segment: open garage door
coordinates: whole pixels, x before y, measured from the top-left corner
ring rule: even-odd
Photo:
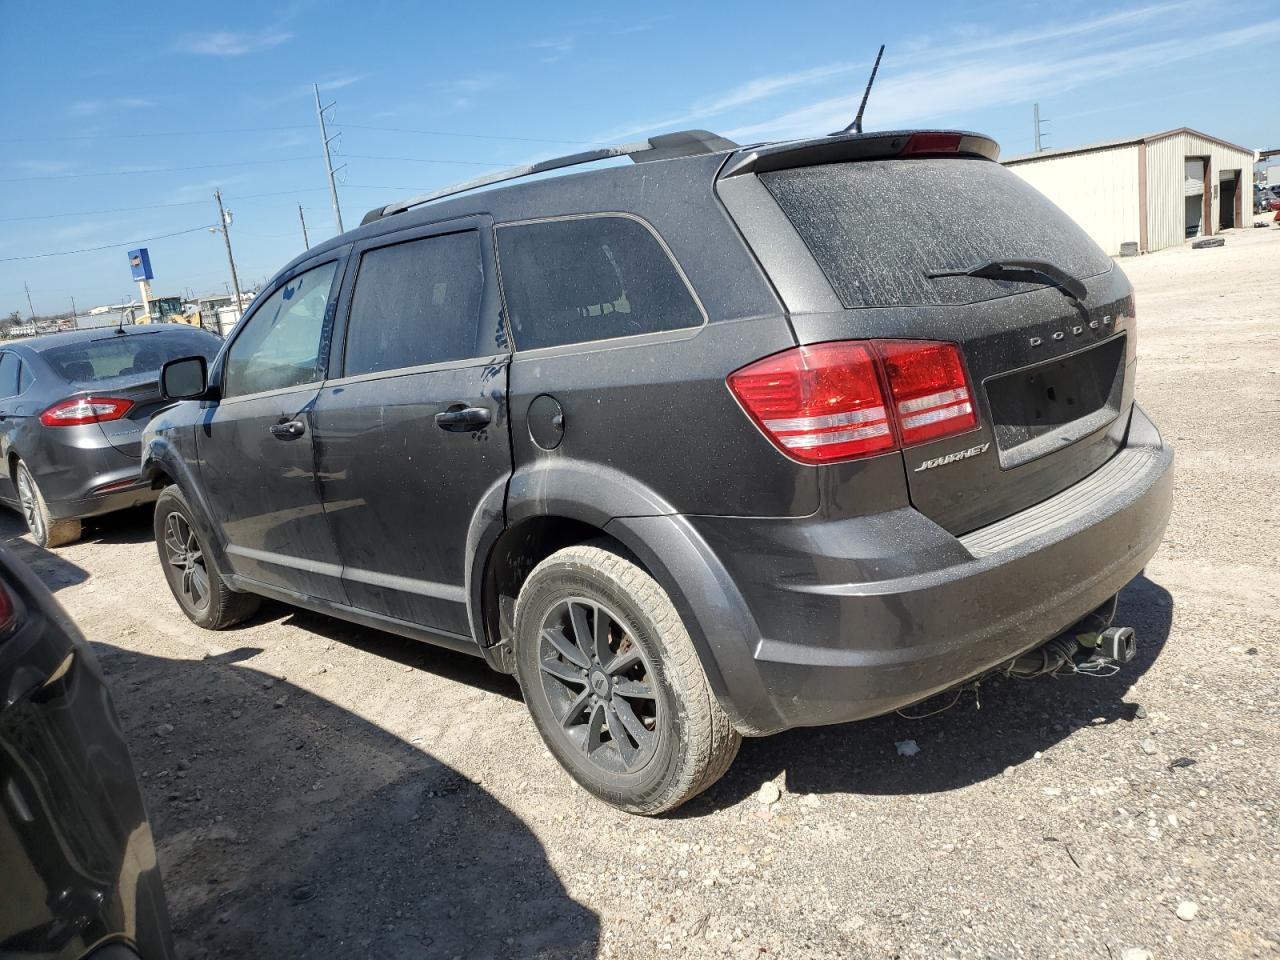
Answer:
[[[1184,187],[1185,205],[1185,238],[1198,237],[1209,232],[1205,213],[1207,192],[1205,183],[1206,163],[1203,158],[1186,157],[1184,161],[1185,167]]]
[[[1241,170],[1225,170],[1220,172],[1219,179],[1219,229],[1224,230],[1242,226],[1241,181]]]

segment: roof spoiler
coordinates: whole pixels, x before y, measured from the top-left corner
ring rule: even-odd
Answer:
[[[656,136],[633,143],[606,147],[536,162],[485,175],[400,202],[373,209],[360,221],[362,225],[405,211],[417,206],[479,188],[564,168],[625,156],[637,163],[735,150],[739,144],[704,130],[690,130]]]
[[[965,131],[942,130],[878,132],[866,134],[844,133],[818,138],[746,147],[730,160],[719,176],[725,178],[782,169],[849,161],[906,156],[946,156],[951,155],[979,157],[994,161],[999,157],[999,145],[987,136]]]

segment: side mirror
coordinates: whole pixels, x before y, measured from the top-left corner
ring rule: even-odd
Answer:
[[[170,400],[189,400],[203,397],[207,390],[207,360],[202,356],[193,356],[171,360],[162,365],[160,377],[160,389],[164,398]]]

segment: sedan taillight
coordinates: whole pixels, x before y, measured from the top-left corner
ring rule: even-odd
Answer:
[[[90,396],[69,398],[58,402],[49,407],[39,415],[39,422],[46,426],[73,426],[121,419],[133,406],[132,401],[119,398]]]
[[[783,454],[804,464],[819,464],[866,457],[968,431],[977,425],[972,394],[957,344],[922,341],[879,340],[875,341],[841,341],[793,348],[745,366],[728,377],[727,384],[748,415]]]

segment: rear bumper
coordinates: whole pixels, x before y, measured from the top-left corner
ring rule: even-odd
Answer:
[[[734,518],[686,518],[740,592],[753,624],[744,644],[717,637],[716,611],[696,612],[697,600],[688,604],[707,638],[723,688],[717,691],[744,732],[767,733],[791,727],[837,723],[878,715],[917,701],[981,673],[1058,634],[1110,598],[1141,570],[1158,547],[1170,512],[1173,453],[1136,405],[1126,446],[1096,473],[1045,502],[958,539],[912,508],[850,519],[769,520]]]

